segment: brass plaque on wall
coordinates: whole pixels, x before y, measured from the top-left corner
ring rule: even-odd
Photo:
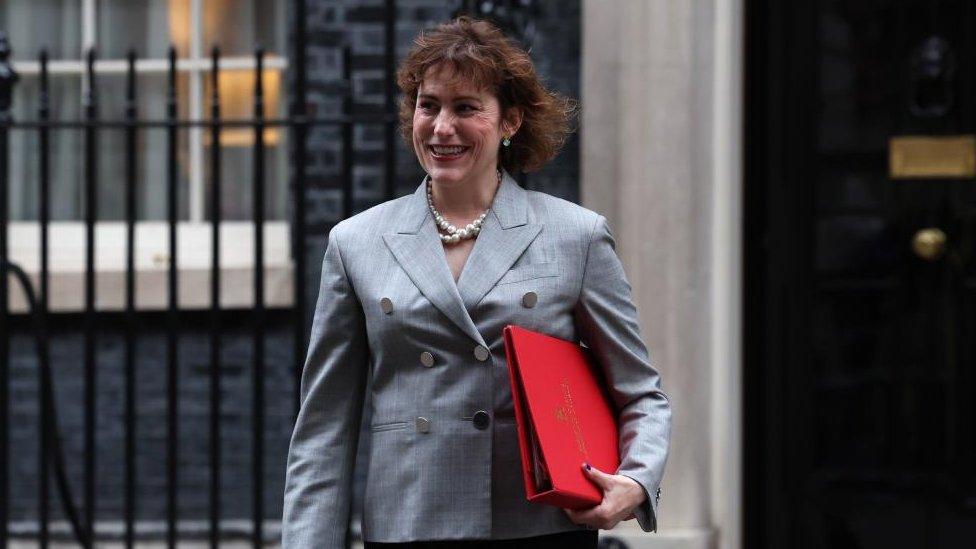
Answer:
[[[889,139],[889,174],[892,179],[949,178],[976,178],[976,135],[956,135],[954,136],[898,136]]]

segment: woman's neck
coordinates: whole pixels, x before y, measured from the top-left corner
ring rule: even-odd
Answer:
[[[450,186],[440,185],[434,180],[432,186],[434,205],[441,214],[450,220],[463,220],[468,221],[478,216],[490,206],[499,185],[498,175],[494,169],[480,176],[477,180]]]

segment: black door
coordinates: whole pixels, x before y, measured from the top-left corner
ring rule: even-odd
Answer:
[[[746,547],[789,548],[976,548],[976,259],[976,177],[972,172],[976,140],[976,3],[971,0],[813,0],[806,2],[747,0],[745,271]]]

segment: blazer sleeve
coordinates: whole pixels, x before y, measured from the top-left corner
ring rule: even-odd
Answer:
[[[662,392],[659,373],[651,364],[647,350],[640,336],[636,309],[632,301],[631,288],[615,250],[615,244],[604,217],[598,216],[592,229],[584,257],[583,278],[579,297],[574,312],[581,339],[590,348],[602,370],[612,399],[618,412],[619,443],[621,462],[616,474],[625,475],[637,481],[644,489],[648,499],[634,511],[643,531],[657,531],[657,498],[669,448],[671,411],[666,395]]]
[[[286,548],[344,548],[351,503],[353,471],[361,421],[368,366],[368,351],[364,313],[344,268],[336,227],[331,231],[322,265],[320,287],[313,319],[308,350],[301,379],[300,408],[289,447],[283,506],[282,545]]]

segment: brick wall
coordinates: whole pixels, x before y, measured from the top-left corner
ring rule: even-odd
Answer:
[[[349,44],[352,54],[354,112],[383,112],[384,68],[383,1],[309,0],[307,19],[307,103],[311,113],[324,115],[340,113],[342,62],[341,47]],[[308,258],[310,281],[316,278],[328,228],[341,217],[340,164],[341,145],[338,128],[316,127],[310,131],[308,141],[307,189],[309,238]],[[541,14],[531,52],[539,73],[549,87],[574,98],[579,98],[580,5],[578,1],[547,0],[540,3]],[[380,125],[362,126],[354,130],[355,149],[354,180],[355,210],[360,211],[382,200],[384,174],[382,161],[383,131]],[[449,18],[461,3],[439,0],[399,0],[396,31],[398,60],[404,56],[419,32]],[[544,169],[529,176],[530,187],[574,201],[578,200],[579,148],[575,133],[559,157]],[[423,174],[412,151],[397,137],[397,190],[399,195],[414,191]],[[313,300],[317,287],[309,286],[309,299]]]
[[[179,353],[179,511],[181,520],[199,521],[208,519],[210,470],[209,447],[209,340],[205,315],[197,312],[180,322]],[[221,447],[222,519],[239,519],[251,517],[252,342],[246,313],[226,322],[221,349],[222,365]],[[156,316],[140,319],[136,342],[137,472],[137,519],[160,522],[166,515],[166,384],[167,376],[165,323]],[[124,477],[124,332],[120,322],[102,321],[97,327],[97,520],[116,521],[123,517]],[[25,328],[16,328],[11,337],[11,480],[11,520],[36,521],[38,442],[38,368],[34,339]],[[292,339],[285,315],[272,315],[267,328],[265,362],[265,507],[268,517],[280,517],[284,464],[293,416],[293,380],[288,365],[292,363]],[[82,317],[61,320],[51,334],[50,355],[58,418],[67,472],[79,509],[82,503],[83,475],[84,377]],[[52,520],[63,520],[60,501],[52,489]]]

